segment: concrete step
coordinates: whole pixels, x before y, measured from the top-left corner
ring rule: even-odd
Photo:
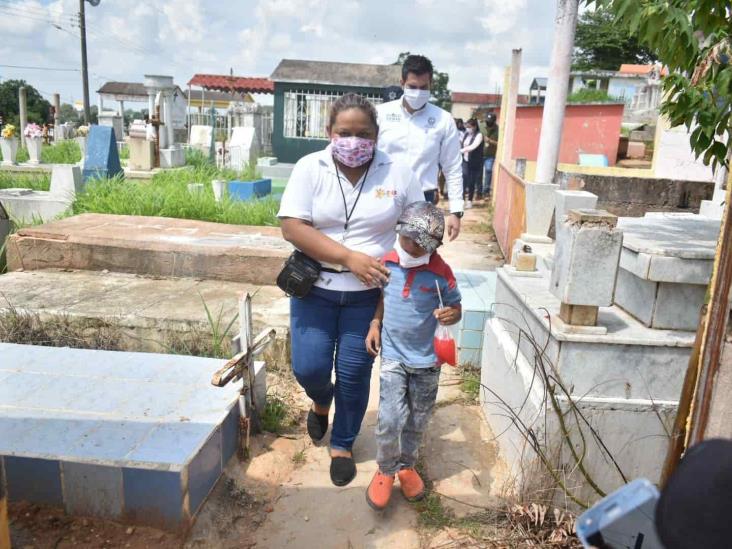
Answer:
[[[238,383],[221,389],[210,385],[211,374],[224,364],[223,360],[167,355],[0,344],[0,458],[4,463],[9,499],[64,507],[68,513],[103,517],[184,532],[220,476],[226,462],[234,454],[238,443]]]
[[[54,268],[120,272],[169,277],[190,277],[258,284],[273,284],[284,260],[291,251],[291,246],[282,239],[278,228],[241,226],[170,218],[92,214],[84,214],[20,230],[9,239],[7,249],[8,267],[10,271]]]
[[[86,346],[97,346],[101,343],[108,349],[164,353],[173,351],[194,354],[209,351],[214,338],[214,328],[207,317],[206,306],[218,324],[218,331],[222,332],[238,314],[238,296],[247,291],[253,296],[254,329],[256,333],[268,326],[277,329],[278,338],[265,357],[272,367],[289,365],[289,300],[277,286],[257,286],[235,282],[186,279],[162,279],[128,274],[87,271],[51,270],[13,272],[0,276],[0,322],[12,329],[13,316],[28,315],[33,323],[47,323],[63,326],[68,338],[70,333],[88,338]],[[239,323],[235,320],[229,333],[220,337],[225,348],[239,331]],[[38,340],[15,339],[19,341],[48,344],[52,342]]]
[[[262,178],[289,178],[291,174],[295,164],[283,163],[278,163],[271,166],[258,166],[257,168],[262,174]]]

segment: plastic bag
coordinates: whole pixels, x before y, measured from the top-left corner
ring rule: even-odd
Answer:
[[[456,343],[449,329],[445,325],[438,324],[433,340],[435,352],[439,364],[447,363],[452,366],[457,366],[457,348]]]

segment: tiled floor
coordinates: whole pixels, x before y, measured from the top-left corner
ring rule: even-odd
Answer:
[[[479,367],[482,346],[483,332],[486,320],[491,316],[492,306],[495,299],[496,279],[496,273],[492,271],[458,270],[455,274],[462,297],[463,318],[458,326],[459,363],[464,364],[471,364]]]
[[[183,528],[212,488],[237,444],[237,387],[216,388],[210,384],[211,374],[223,364],[222,360],[167,355],[50,348],[0,343],[0,456],[4,461],[10,500],[28,500],[41,503],[63,504],[68,512],[134,520],[174,529]]]

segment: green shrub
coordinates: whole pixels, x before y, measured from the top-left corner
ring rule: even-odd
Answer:
[[[0,171],[0,189],[15,188],[25,188],[43,191],[48,191],[50,187],[50,173],[24,173],[5,171]]]
[[[623,103],[622,99],[610,96],[606,90],[601,90],[589,88],[584,88],[575,92],[568,96],[567,101],[569,103]]]

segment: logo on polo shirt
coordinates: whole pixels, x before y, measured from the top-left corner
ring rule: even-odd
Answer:
[[[434,127],[436,122],[436,119],[433,117],[429,117],[427,121],[429,127]]]
[[[375,190],[375,194],[376,198],[380,199],[385,197],[388,198],[395,198],[397,194],[397,190],[385,189],[381,187],[379,187]]]
[[[401,121],[402,116],[398,113],[387,113],[386,116],[386,121],[391,122],[397,122]]]

